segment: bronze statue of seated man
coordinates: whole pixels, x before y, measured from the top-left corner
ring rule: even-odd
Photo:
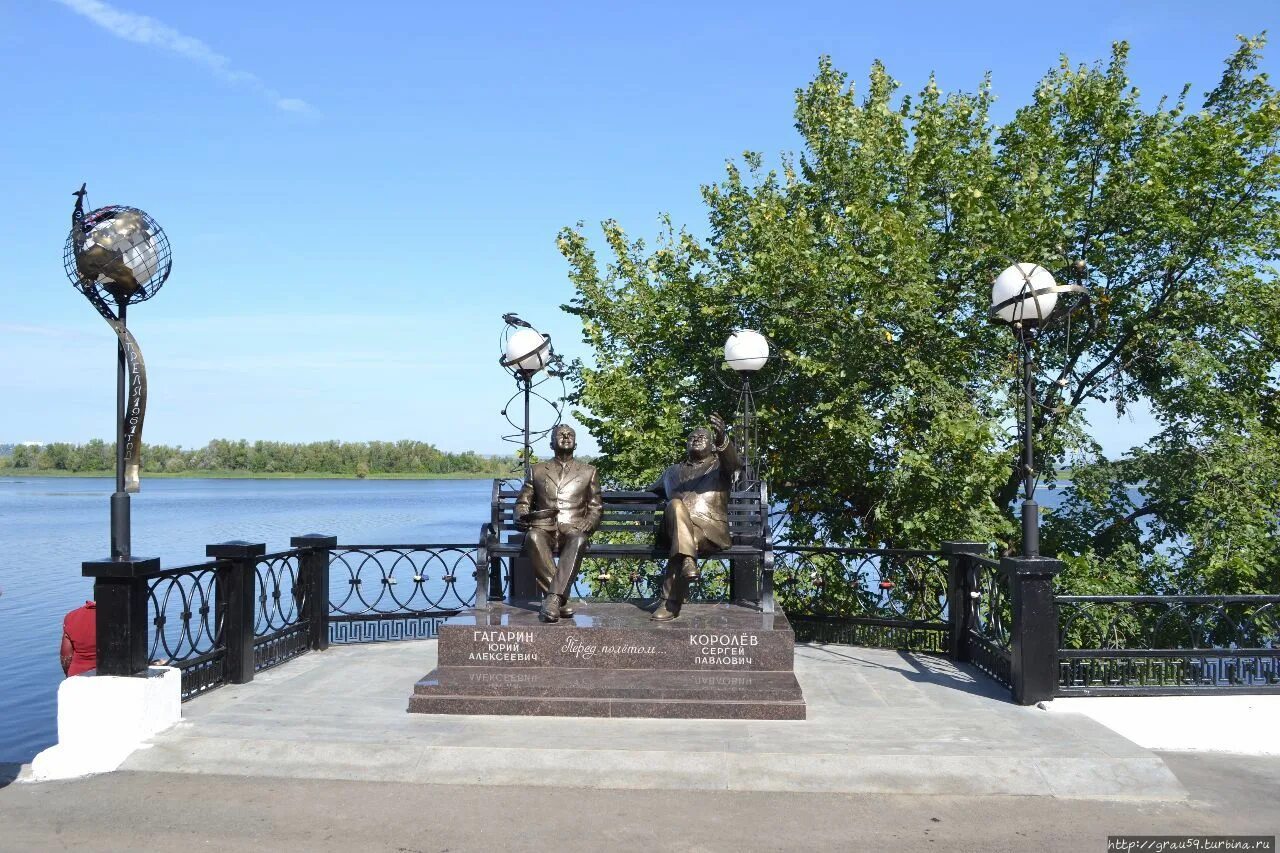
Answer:
[[[729,495],[732,484],[742,466],[740,454],[728,437],[724,421],[717,413],[710,417],[711,429],[697,428],[688,435],[686,459],[666,468],[661,477],[647,488],[666,499],[663,527],[659,535],[659,543],[668,545],[669,555],[664,574],[659,605],[651,617],[654,621],[667,621],[677,618],[691,582],[699,576],[697,558],[730,547],[731,539],[728,515]]]
[[[515,526],[526,533],[523,552],[532,562],[537,583],[544,596],[540,616],[543,621],[554,622],[575,612],[568,604],[568,596],[579,570],[585,546],[602,519],[602,498],[598,475],[594,466],[575,460],[576,432],[568,425],[560,425],[552,431],[551,442],[555,454],[553,459],[534,465],[529,478],[523,485],[514,508]],[[558,566],[553,555],[557,550],[559,554]]]

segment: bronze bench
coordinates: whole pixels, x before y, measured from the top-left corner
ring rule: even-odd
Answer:
[[[772,534],[768,523],[768,487],[763,481],[747,489],[730,493],[729,515],[732,546],[705,557],[729,561],[729,598],[736,603],[759,606],[764,613],[774,612]],[[477,565],[478,569],[477,608],[487,607],[487,600],[502,600],[501,563],[505,560],[509,568],[507,589],[511,600],[534,600],[539,594],[528,562],[519,558],[524,538],[515,526],[514,508],[520,487],[500,478],[493,483],[490,521],[482,527]],[[606,559],[640,558],[666,560],[668,550],[655,544],[662,526],[665,500],[650,491],[604,491],[601,523],[585,551],[584,558]],[[613,534],[635,534],[639,542],[602,542]]]

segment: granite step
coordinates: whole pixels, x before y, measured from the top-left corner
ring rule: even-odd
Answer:
[[[567,699],[742,701],[792,702],[804,700],[793,671],[748,672],[702,671],[603,670],[582,668],[517,668],[440,666],[415,684],[415,696],[528,697]]]
[[[517,697],[509,696],[423,695],[415,694],[410,697],[408,712],[431,714],[575,717],[756,720],[803,720],[806,716],[806,706],[803,700],[791,701],[722,701],[683,699]]]

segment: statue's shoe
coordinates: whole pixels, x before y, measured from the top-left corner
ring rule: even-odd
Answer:
[[[686,580],[694,581],[700,578],[700,574],[699,567],[696,560],[690,557],[685,557],[681,569],[681,575]]]
[[[571,606],[567,600],[559,608],[559,615],[563,618],[568,618],[573,616],[576,610]]]
[[[664,622],[676,619],[679,615],[679,609],[673,610],[668,609],[667,605],[664,602],[651,616],[651,621],[655,621]]]
[[[539,616],[540,620],[545,622],[552,623],[558,622],[561,614],[558,595],[550,594],[544,597]]]

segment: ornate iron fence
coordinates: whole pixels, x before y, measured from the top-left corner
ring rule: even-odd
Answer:
[[[800,642],[815,641],[943,653],[948,649],[948,565],[942,552],[904,549],[873,549],[826,547],[776,546],[775,551],[775,585],[780,606],[786,612]]]
[[[1280,596],[1052,596],[1052,581],[1061,564],[1053,559],[985,558],[985,545],[947,542],[940,551],[781,545],[773,550],[777,597],[800,639],[939,653],[970,661],[1012,691],[1015,701],[1028,703],[1052,696],[1208,692],[1280,692]],[[111,607],[119,609],[120,589],[140,602],[135,610],[121,609],[127,629],[105,646],[118,667],[137,672],[149,660],[180,668],[184,700],[225,683],[243,683],[257,672],[329,644],[435,637],[442,621],[474,605],[484,554],[471,544],[338,545],[332,536],[295,537],[290,549],[267,555],[263,545],[239,542],[209,546],[210,562],[161,570],[155,560],[132,564],[122,573],[114,563],[85,563]],[[664,560],[640,558],[586,560],[573,593],[587,599],[654,599],[659,593]],[[702,578],[690,589],[690,600],[715,601],[728,598],[734,561],[712,558],[702,561]]]
[[[665,558],[633,557],[604,559],[588,557],[584,559],[582,569],[572,588],[573,597],[591,600],[655,600],[659,597],[665,565]],[[710,557],[699,560],[700,578],[691,584],[687,597],[688,601],[712,601],[723,600],[728,596],[730,565],[729,559]]]
[[[966,644],[968,659],[985,672],[1007,687],[1013,688],[1011,627],[1013,622],[1009,577],[1001,568],[999,561],[975,555],[963,555],[961,562],[967,577],[963,589],[967,611],[967,630],[962,641]]]
[[[181,672],[181,689],[184,700],[224,683],[226,647],[223,631],[224,608],[218,602],[218,572],[227,568],[226,562],[215,561],[163,570],[145,580],[149,627],[147,661],[177,667]]]
[[[358,545],[335,547],[330,550],[329,571],[329,640],[335,643],[354,643],[434,637],[443,620],[475,604],[477,559],[475,544],[412,544],[408,545]]]
[[[1059,611],[1058,696],[1257,692],[1280,692],[1280,596],[1056,596]]]
[[[256,598],[253,634],[254,672],[270,668],[309,651],[309,616],[304,611],[305,590],[300,571],[300,551],[296,548],[259,557],[254,563]]]
[[[184,701],[226,683],[242,683],[252,679],[254,673],[283,663],[316,647],[316,626],[325,622],[314,618],[312,601],[327,601],[327,596],[312,594],[313,578],[306,562],[313,549],[296,547],[268,555],[261,544],[234,542],[207,546],[210,562],[161,570],[153,559],[126,576],[109,576],[112,589],[122,589],[126,596],[137,596],[138,608],[124,611],[118,630],[99,650],[99,664],[129,674],[144,671],[148,663],[173,666],[181,670],[181,691]],[[96,581],[95,598],[115,604],[122,596],[102,589],[103,579]],[[112,564],[85,564],[95,572],[110,571]]]

